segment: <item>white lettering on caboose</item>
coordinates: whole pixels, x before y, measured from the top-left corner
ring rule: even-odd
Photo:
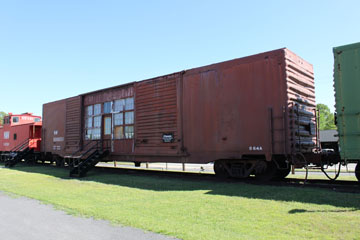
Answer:
[[[34,121],[34,117],[25,116],[21,116],[21,120],[23,120]]]

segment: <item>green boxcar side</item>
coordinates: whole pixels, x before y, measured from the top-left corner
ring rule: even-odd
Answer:
[[[335,104],[337,116],[337,126],[339,134],[340,154],[342,159],[349,160],[360,160],[360,43],[347,45],[333,48],[334,58],[334,72]]]

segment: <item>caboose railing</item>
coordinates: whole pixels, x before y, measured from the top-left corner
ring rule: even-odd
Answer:
[[[29,138],[21,142],[9,151],[12,152],[16,152],[25,150],[28,146],[29,148],[29,144],[30,140]]]

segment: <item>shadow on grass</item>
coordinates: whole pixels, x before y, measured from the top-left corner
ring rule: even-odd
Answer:
[[[321,212],[326,213],[333,212],[331,213],[336,213],[353,212],[359,210],[354,208],[353,209],[345,210],[314,210],[298,209],[293,209],[288,212],[289,214],[306,213],[317,213]]]
[[[153,191],[187,191],[206,190],[205,194],[229,196],[234,197],[242,197],[252,199],[259,199],[292,202],[297,202],[324,205],[329,205],[337,207],[351,208],[343,211],[355,211],[360,210],[360,194],[335,192],[327,189],[323,189],[307,187],[302,188],[298,187],[280,186],[258,185],[244,183],[240,181],[216,181],[209,179],[194,179],[186,176],[182,177],[174,177],[163,174],[151,173],[149,174],[142,171],[116,169],[116,174],[98,169],[89,172],[87,177],[82,178],[77,180],[82,181],[95,182]],[[48,175],[66,180],[71,180],[74,178],[68,178],[69,170],[65,168],[57,168],[53,166],[39,165],[32,166],[26,165],[17,165],[13,170],[32,173],[36,173]],[[294,209],[288,212],[291,214],[310,212],[317,212],[315,211],[309,211],[302,209]]]

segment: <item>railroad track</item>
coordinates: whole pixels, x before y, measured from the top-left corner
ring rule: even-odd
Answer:
[[[360,193],[360,183],[357,181],[348,181],[340,180],[332,181],[325,179],[308,179],[306,182],[304,179],[292,178],[287,178],[281,181],[269,181],[263,182],[251,177],[247,179],[235,179],[233,178],[221,179],[210,173],[183,172],[171,171],[156,170],[150,169],[142,169],[126,168],[97,166],[94,171],[117,174],[128,174],[146,176],[152,176],[173,178],[180,179],[190,180],[205,181],[222,182],[231,183],[243,183],[256,185],[277,186],[291,187],[312,188],[318,188],[327,189],[332,191],[354,193]]]

